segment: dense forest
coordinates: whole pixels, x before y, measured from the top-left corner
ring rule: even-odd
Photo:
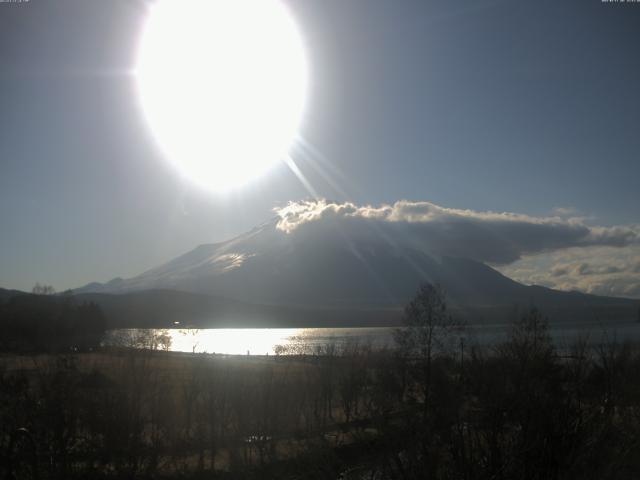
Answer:
[[[94,302],[79,302],[69,293],[58,295],[49,287],[36,285],[33,294],[14,295],[0,303],[0,350],[14,352],[57,352],[86,351],[98,348],[106,330],[106,322],[101,310]]]

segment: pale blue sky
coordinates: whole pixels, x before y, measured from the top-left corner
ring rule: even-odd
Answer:
[[[604,4],[599,1],[495,1],[287,0],[305,40],[312,73],[309,102],[301,133],[334,165],[333,177],[354,202],[378,204],[402,199],[425,200],[449,207],[546,215],[555,207],[573,207],[600,225],[640,224],[640,134],[640,4]],[[22,4],[0,3],[0,287],[28,289],[38,280],[62,289],[139,273],[200,244],[223,240],[271,217],[273,207],[308,196],[304,188],[285,165],[225,198],[198,190],[181,180],[157,151],[138,108],[130,71],[144,15],[144,2],[129,0],[33,0]],[[320,195],[340,200],[343,196],[323,180],[303,157],[296,158]]]

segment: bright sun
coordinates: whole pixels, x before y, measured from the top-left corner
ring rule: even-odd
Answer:
[[[139,48],[136,73],[141,104],[155,137],[170,161],[188,178],[207,188],[223,190],[237,186],[263,173],[286,156],[302,115],[307,85],[307,68],[301,40],[292,18],[279,0],[158,0],[150,10]]]

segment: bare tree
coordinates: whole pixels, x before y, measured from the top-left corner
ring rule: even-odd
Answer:
[[[32,289],[32,293],[36,295],[54,295],[56,292],[54,288],[50,285],[45,285],[38,283],[36,283]]]
[[[428,283],[420,285],[414,297],[405,307],[403,319],[404,327],[396,330],[393,335],[397,346],[402,355],[414,361],[417,367],[418,375],[418,380],[422,390],[425,413],[428,411],[431,394],[432,374],[432,365],[434,356],[447,350],[448,341],[452,339],[452,334],[461,327],[448,312],[444,290],[441,286]]]

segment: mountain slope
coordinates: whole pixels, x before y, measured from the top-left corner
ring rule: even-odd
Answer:
[[[551,311],[584,313],[595,308],[619,308],[631,312],[637,303],[630,300],[556,291],[538,286],[525,286],[506,277],[488,266],[473,260],[433,255],[412,245],[374,235],[356,240],[349,238],[337,231],[327,235],[294,235],[277,229],[277,219],[226,242],[201,246],[167,263],[130,279],[115,279],[105,284],[90,284],[76,292],[127,293],[161,289],[231,299],[244,305],[257,304],[266,312],[270,308],[305,309],[306,314],[319,309],[363,311],[394,310],[406,303],[420,282],[427,281],[443,284],[452,306],[476,312],[499,309],[506,311],[516,305],[525,306],[533,304]],[[208,304],[200,299],[197,304]]]

